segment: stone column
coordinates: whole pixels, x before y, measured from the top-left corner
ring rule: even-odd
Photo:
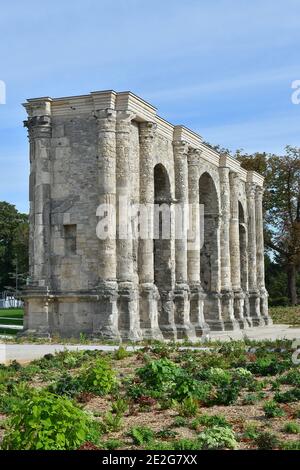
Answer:
[[[30,205],[30,275],[27,288],[24,293],[25,305],[25,334],[34,334],[40,336],[49,336],[49,295],[51,287],[50,234],[50,195],[51,173],[51,157],[50,159],[52,130],[51,119],[51,99],[37,100],[37,102],[26,106],[29,113],[29,119],[23,123],[28,129],[30,145],[30,189],[29,193]]]
[[[257,289],[257,270],[256,247],[256,232],[257,228],[256,225],[255,202],[255,197],[256,187],[252,182],[248,182],[246,187],[248,208],[248,260],[249,272],[248,276],[249,290],[249,295],[250,315],[252,318],[253,326],[259,326],[265,323],[261,319],[260,311],[260,302],[259,293]]]
[[[264,320],[267,325],[273,323],[268,313],[268,295],[267,291],[265,287],[265,280],[264,257],[264,248],[263,225],[263,211],[262,204],[264,188],[257,186],[256,189],[255,202],[256,224],[256,247],[257,269],[257,288],[259,289],[260,297],[260,313]]]
[[[230,182],[231,209],[230,228],[230,251],[231,273],[231,280],[234,297],[234,314],[241,328],[244,328],[247,324],[244,318],[244,295],[241,286],[241,274],[240,251],[239,222],[239,177],[237,173],[231,172],[229,176]]]
[[[158,321],[158,304],[159,294],[157,288],[154,283],[154,265],[153,242],[153,227],[154,181],[154,144],[155,140],[156,124],[152,122],[144,122],[139,124],[140,154],[140,204],[144,206],[148,216],[148,232],[149,236],[139,240],[139,271],[140,293],[140,324],[142,331],[143,338],[148,339],[162,339],[162,334],[159,328]]]
[[[174,162],[175,172],[175,197],[177,205],[175,219],[176,228],[175,232],[175,280],[176,280],[174,292],[175,320],[177,331],[177,336],[179,339],[187,337],[191,338],[195,336],[195,332],[190,321],[190,304],[187,267],[187,240],[188,218],[188,203],[189,199],[188,184],[188,164],[187,160],[188,146],[186,142],[182,141],[173,141]]]
[[[220,191],[221,213],[222,213],[220,238],[221,244],[221,282],[222,304],[222,315],[225,329],[234,329],[237,327],[237,323],[234,318],[233,309],[233,297],[231,279],[230,239],[230,195],[229,172],[229,167],[219,167],[220,185]]]
[[[196,337],[203,337],[207,336],[209,329],[208,325],[205,321],[203,312],[204,304],[205,294],[201,285],[200,270],[200,255],[201,245],[203,242],[200,231],[200,224],[204,222],[201,219],[199,200],[199,184],[200,172],[199,168],[201,151],[190,147],[188,155],[188,182],[189,204],[190,211],[193,211],[189,215],[189,221],[191,225],[190,230],[194,238],[188,240],[187,264],[188,270],[188,279],[190,290],[190,319],[195,329]]]
[[[116,245],[117,255],[117,273],[119,300],[118,302],[119,318],[119,329],[122,338],[128,340],[136,340],[141,339],[141,335],[139,317],[138,294],[137,287],[134,282],[133,263],[133,248],[132,223],[130,210],[131,202],[131,182],[132,176],[130,170],[130,138],[131,122],[134,116],[131,112],[118,111],[116,125],[116,177],[117,199],[117,241]]]
[[[98,266],[99,286],[98,290],[99,296],[99,309],[93,320],[93,333],[97,336],[119,339],[118,324],[118,310],[117,305],[118,293],[118,289],[116,277],[117,264],[116,255],[116,235],[115,231],[116,223],[116,111],[112,109],[107,109],[96,112],[98,139],[98,176],[99,206],[106,207],[105,213],[111,215],[111,220],[109,229],[112,231],[105,239],[99,239],[99,251]]]

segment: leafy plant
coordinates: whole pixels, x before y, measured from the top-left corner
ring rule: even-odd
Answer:
[[[68,373],[64,373],[55,383],[50,385],[47,389],[52,393],[59,395],[65,395],[69,397],[73,397],[78,394],[82,391],[82,384],[78,378],[72,376]]]
[[[179,367],[172,361],[166,358],[156,360],[152,361],[144,366],[144,367],[137,370],[137,374],[146,386],[158,391],[166,391],[173,387],[176,382],[176,378],[181,372]]]
[[[263,450],[270,450],[278,447],[279,445],[279,441],[278,437],[274,434],[266,431],[267,432],[260,432],[257,436],[255,440],[256,446],[257,444],[258,449]]]
[[[104,445],[105,449],[110,450],[114,450],[116,449],[124,446],[124,444],[121,440],[117,439],[110,439],[106,441],[105,440]]]
[[[269,418],[279,417],[284,416],[285,413],[284,412],[278,405],[274,400],[270,400],[264,403],[263,409],[266,417]]]
[[[254,440],[258,437],[259,433],[257,424],[255,423],[248,423],[245,427],[243,436],[246,438],[253,440]]]
[[[75,449],[88,439],[92,422],[91,418],[66,397],[60,397],[45,391],[40,392],[33,392],[31,397],[27,400],[19,401],[14,407],[12,416],[9,421],[9,429],[4,437],[2,448],[8,450],[66,450]]]
[[[300,370],[298,369],[291,369],[284,375],[279,379],[280,383],[291,385],[298,386],[300,385]]]
[[[154,431],[152,430],[148,427],[140,426],[135,426],[137,427],[132,427],[128,434],[132,439],[134,443],[135,444],[141,446],[145,444],[148,444],[153,441],[154,437]]]
[[[118,349],[114,352],[114,359],[118,360],[122,360],[130,356],[131,354],[131,353],[127,351],[126,347],[125,347],[122,345],[120,345]]]
[[[281,449],[286,450],[300,450],[300,441],[286,441],[288,442],[284,442],[280,444]]]
[[[214,426],[207,429],[199,434],[198,438],[199,448],[202,449],[212,450],[229,448],[227,449],[235,449],[238,445],[235,436],[234,432],[228,427],[218,426]]]
[[[183,427],[187,426],[188,423],[187,419],[182,416],[176,416],[174,419],[173,426],[176,427]]]
[[[300,434],[300,425],[298,423],[294,422],[288,422],[284,425],[283,430],[283,431],[289,434]]]
[[[115,373],[112,369],[110,365],[106,360],[100,358],[96,360],[94,365],[85,370],[85,371],[79,379],[82,385],[82,389],[88,391],[92,392],[98,395],[105,395],[111,392],[117,383]]]
[[[119,416],[123,416],[128,409],[128,402],[125,400],[121,398],[119,398],[114,402],[112,404],[112,408],[111,406],[112,413],[114,413],[118,415]]]
[[[275,400],[279,403],[285,403],[294,402],[300,400],[300,388],[296,388],[296,387],[292,389],[285,392],[276,392],[274,396],[274,400]]]
[[[122,427],[123,425],[123,421],[122,416],[114,414],[110,412],[107,412],[103,417],[101,424],[101,428],[104,433],[106,433],[110,431],[115,432],[119,431]]]
[[[191,397],[186,397],[182,402],[177,404],[177,408],[178,412],[179,415],[185,417],[192,417],[196,415],[198,411],[198,401]]]
[[[230,424],[223,415],[214,415],[202,414],[193,420],[190,427],[193,429],[198,430],[199,426],[214,427],[212,426],[227,427],[231,428]]]

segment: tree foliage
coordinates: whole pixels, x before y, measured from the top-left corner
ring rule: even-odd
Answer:
[[[19,284],[23,284],[28,272],[28,235],[29,231],[28,222],[28,216],[19,212],[14,205],[13,205],[3,201],[0,204],[0,291],[11,288],[12,290],[15,289],[17,276]]]

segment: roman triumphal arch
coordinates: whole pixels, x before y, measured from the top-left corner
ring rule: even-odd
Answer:
[[[93,337],[138,340],[145,338],[190,339],[201,338],[211,330],[229,330],[269,324],[268,305],[264,279],[264,254],[262,209],[263,179],[259,174],[242,169],[238,161],[228,155],[220,154],[207,146],[199,135],[183,126],[175,126],[158,116],[154,107],[131,92],[102,91],[80,96],[54,99],[48,98],[29,99],[25,104],[30,147],[30,274],[24,294],[26,309],[23,334],[77,336],[82,333]]]

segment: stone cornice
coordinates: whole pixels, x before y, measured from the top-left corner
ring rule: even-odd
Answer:
[[[238,173],[241,182],[246,182],[250,181],[262,187],[264,182],[264,178],[256,172],[248,172],[240,166],[240,162],[228,155],[222,155],[205,144],[201,136],[182,125],[173,125],[159,116],[155,107],[133,93],[128,91],[124,92],[115,92],[114,90],[95,91],[87,95],[83,95],[59,98],[54,99],[47,97],[33,99],[29,99],[24,105],[28,113],[29,117],[47,115],[58,116],[65,115],[76,116],[85,115],[90,116],[95,112],[107,109],[132,113],[135,121],[142,122],[155,122],[157,126],[156,134],[163,137],[171,142],[176,141],[185,141],[191,147],[202,151],[201,158],[216,167],[227,167],[232,171]]]

